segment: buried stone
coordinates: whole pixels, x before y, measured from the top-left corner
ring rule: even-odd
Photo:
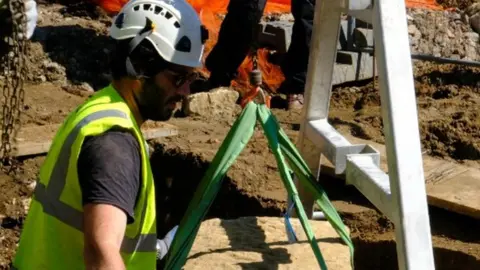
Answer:
[[[308,242],[298,219],[291,219],[291,223],[298,235],[298,242],[294,244],[289,244],[285,230],[284,220],[281,216],[284,211],[284,202],[277,202],[267,201],[252,196],[239,189],[234,180],[226,176],[221,187],[210,208],[202,222],[185,264],[185,269],[208,267],[215,269],[223,269],[240,264],[247,268],[256,269],[260,268],[285,269],[296,265],[301,269],[310,269],[319,267],[309,242]],[[151,158],[152,168],[156,183],[157,217],[158,234],[163,235],[172,227],[179,224],[185,213],[198,185],[210,164],[195,154],[182,152],[175,149],[166,150],[161,145],[157,145]],[[347,270],[351,269],[349,251],[330,224],[326,221],[310,221],[318,242],[322,245],[322,252],[327,263],[332,269]],[[164,269],[164,259],[157,264],[157,269]]]
[[[218,115],[226,112],[231,113],[238,112],[239,109],[237,104],[236,104],[239,97],[239,93],[238,92],[225,87],[214,89],[209,92],[205,92],[197,93],[191,95],[184,101],[183,106],[183,114],[190,116],[205,116]]]

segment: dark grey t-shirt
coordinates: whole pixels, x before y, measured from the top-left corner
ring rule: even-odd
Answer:
[[[128,224],[134,222],[134,209],[141,184],[141,168],[140,147],[134,135],[127,131],[116,128],[98,136],[87,137],[83,143],[77,165],[80,185],[82,192],[83,205],[90,203],[105,203],[118,207],[127,214]]]

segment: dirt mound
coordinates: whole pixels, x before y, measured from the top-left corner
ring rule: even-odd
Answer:
[[[437,65],[426,62],[415,62],[415,88],[419,113],[419,121],[421,133],[422,145],[425,151],[432,155],[443,157],[448,157],[458,160],[476,160],[480,166],[480,139],[479,135],[480,125],[478,118],[478,108],[480,108],[480,69],[450,65]],[[333,90],[331,103],[332,109],[330,116],[332,124],[338,127],[347,127],[353,135],[366,139],[373,140],[380,143],[384,143],[383,130],[383,122],[380,112],[381,101],[378,83],[371,82],[366,85],[357,87],[339,87]]]
[[[40,6],[40,14],[37,28],[30,44],[28,59],[29,72],[28,79],[32,82],[53,82],[61,85],[87,83],[97,89],[109,83],[109,62],[108,53],[111,49],[112,42],[108,37],[107,27],[111,18],[99,16],[90,16],[87,8],[93,8],[87,3],[66,7],[59,5]]]
[[[478,120],[478,112],[467,112],[467,113],[459,111],[452,114],[450,119],[446,119],[430,121],[422,124],[422,132],[424,134],[424,146],[430,150],[432,155],[437,155],[441,156],[448,155],[455,159],[462,160],[467,159],[476,160],[480,160],[480,126]]]

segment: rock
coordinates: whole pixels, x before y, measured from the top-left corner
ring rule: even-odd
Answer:
[[[455,38],[455,36],[451,31],[447,29],[447,33],[446,31],[448,37],[451,38]]]
[[[472,28],[476,33],[480,33],[480,12],[470,17],[470,25]]]
[[[422,36],[422,34],[414,24],[410,24],[409,26],[408,24],[408,29],[410,44],[415,47],[418,46],[420,40]]]
[[[437,34],[434,39],[435,45],[440,45],[441,47],[445,47],[446,41],[447,40],[445,35],[441,34]]]
[[[27,197],[29,198],[24,198],[20,200],[20,203],[22,207],[22,209],[24,212],[22,216],[26,216],[28,213],[29,208],[31,203],[31,197]]]
[[[220,115],[224,113],[231,113],[237,111],[237,105],[236,103],[239,97],[239,93],[228,88],[219,88],[209,92],[205,92],[193,94],[188,97],[184,103],[183,107],[183,111],[186,115],[195,116],[211,116]]]
[[[478,3],[474,3],[467,8],[465,10],[465,14],[469,16],[472,16],[478,13],[480,13],[480,2],[476,2]]]
[[[89,84],[86,82],[84,82],[79,85],[79,89],[84,91],[93,93],[94,91],[93,87]]]
[[[479,34],[475,32],[466,32],[465,34],[464,32],[464,36],[467,40],[468,41],[474,44],[471,45],[474,45],[478,43],[479,43],[480,39],[480,34]]]
[[[290,221],[299,240],[297,243],[289,244],[287,238],[283,218],[273,217],[244,217],[233,220],[210,219],[202,222],[200,228],[185,265],[184,269],[320,269],[315,256],[298,219],[292,217]],[[351,269],[348,247],[343,242],[330,224],[326,221],[309,221],[325,261],[328,269],[343,270]]]
[[[443,56],[441,52],[441,49],[437,46],[433,47],[433,48],[431,52],[432,55],[436,57],[441,57]]]
[[[413,35],[414,33],[418,32],[418,31],[417,27],[413,24],[409,24],[411,25],[408,25],[408,33]]]
[[[72,84],[74,85],[68,84],[62,86],[62,89],[72,94],[80,96],[88,96],[94,93],[94,90],[92,86],[86,82],[84,82],[80,84]]]
[[[451,19],[455,21],[461,21],[462,19],[461,14],[459,13],[455,13],[451,14]]]
[[[48,81],[63,81],[65,80],[66,72],[66,68],[57,63],[45,60],[42,65],[45,73],[45,75]]]
[[[451,59],[460,60],[461,59],[460,55],[456,54],[452,54],[450,57]]]
[[[352,93],[357,93],[361,92],[361,89],[358,87],[354,86],[350,88],[349,87],[349,91]]]
[[[463,13],[461,14],[461,18],[463,22],[463,23],[468,25],[470,24],[470,20],[469,16],[465,13]]]
[[[26,185],[30,193],[33,193],[36,187],[37,183],[36,181],[32,181]]]
[[[473,61],[477,60],[478,57],[477,46],[474,46],[470,45],[469,47],[468,43],[465,47],[465,60],[469,60]]]

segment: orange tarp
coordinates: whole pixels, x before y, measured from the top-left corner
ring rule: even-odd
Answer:
[[[208,54],[215,44],[217,39],[218,33],[222,19],[217,14],[225,14],[229,0],[187,0],[199,14],[202,22],[209,30],[210,38],[206,45],[205,56],[209,55]],[[259,59],[258,64],[262,71],[264,81],[271,89],[276,89],[283,80],[283,74],[278,66],[270,64],[266,59],[268,52],[267,50],[259,50],[258,55]],[[291,0],[268,0],[265,13],[286,13],[290,12],[290,4]],[[92,0],[109,13],[116,14],[128,0]],[[406,8],[420,8],[433,9],[437,10],[443,8],[434,0],[406,0]],[[233,84],[246,86],[248,83],[248,73],[251,69],[251,59],[247,57],[239,69],[239,75]]]

